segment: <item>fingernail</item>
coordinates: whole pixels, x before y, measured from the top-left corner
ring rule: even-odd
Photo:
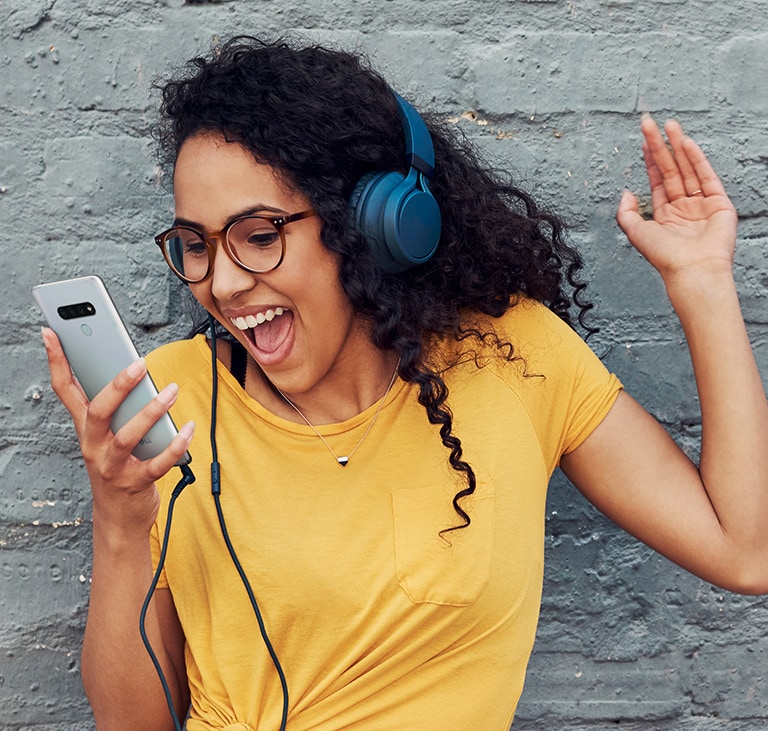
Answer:
[[[157,398],[160,402],[166,405],[172,404],[175,400],[178,394],[178,385],[172,382],[158,393]]]
[[[146,371],[146,366],[144,358],[139,358],[130,365],[126,370],[128,375],[134,378],[138,378],[139,376],[143,376]]]
[[[41,334],[43,342],[46,347],[47,348],[49,344],[49,340],[48,331],[49,329],[44,326],[42,327],[41,328]]]

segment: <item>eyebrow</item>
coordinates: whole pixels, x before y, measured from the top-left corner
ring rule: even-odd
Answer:
[[[222,230],[235,220],[246,216],[255,215],[273,215],[276,217],[284,216],[288,214],[281,209],[261,204],[256,206],[251,207],[233,214],[226,219]],[[207,230],[204,226],[198,222],[181,217],[174,217],[173,226],[184,226],[203,231]]]

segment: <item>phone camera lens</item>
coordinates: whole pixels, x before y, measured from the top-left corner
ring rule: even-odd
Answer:
[[[95,308],[93,304],[89,302],[80,303],[69,305],[59,307],[57,310],[62,319],[68,320],[91,316],[95,315]]]

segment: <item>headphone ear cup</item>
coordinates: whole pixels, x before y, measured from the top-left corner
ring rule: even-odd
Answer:
[[[427,189],[421,189],[418,185],[421,175],[413,168],[404,182],[400,184],[390,197],[383,218],[384,237],[390,253],[399,264],[401,271],[429,260],[436,251],[441,231],[441,217],[438,204],[431,192]]]
[[[441,218],[438,204],[430,192],[417,187],[419,172],[412,169],[407,177],[400,172],[370,173],[361,178],[350,197],[350,208],[355,225],[369,247],[379,267],[389,273],[397,273],[428,260],[436,250],[440,234]]]
[[[395,171],[388,172],[371,172],[360,178],[350,197],[350,209],[354,225],[361,235],[372,254],[378,266],[388,273],[402,272],[403,268],[392,255],[387,245],[384,227],[384,216],[388,201],[393,192],[403,181],[405,176]]]

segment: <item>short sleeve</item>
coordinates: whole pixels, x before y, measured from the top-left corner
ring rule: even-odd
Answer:
[[[554,470],[563,454],[573,451],[584,441],[607,415],[614,403],[622,386],[618,378],[610,372],[579,335],[567,324],[545,306],[529,300],[523,300],[512,308],[504,320],[504,329],[520,359],[514,386],[524,403],[537,432],[542,451],[549,468]]]

